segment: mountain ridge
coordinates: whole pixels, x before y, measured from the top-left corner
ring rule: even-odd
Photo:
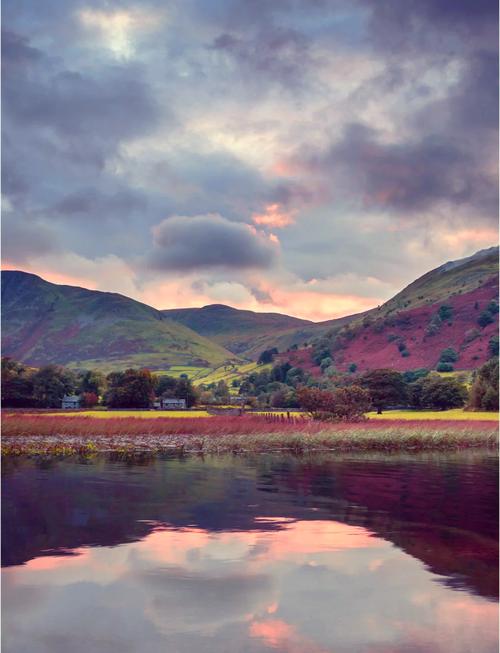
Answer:
[[[255,360],[263,350],[275,347],[281,352],[301,347],[300,362],[306,364],[308,354],[303,345],[317,342],[323,338],[332,342],[349,332],[354,333],[348,347],[344,347],[344,361],[337,356],[336,364],[341,370],[352,362],[367,366],[373,363],[407,367],[422,362],[415,352],[403,362],[375,334],[391,328],[396,342],[410,337],[422,347],[429,347],[429,339],[423,341],[419,334],[399,333],[397,323],[413,318],[417,331],[425,330],[439,303],[456,304],[461,326],[453,331],[453,342],[460,347],[465,347],[466,332],[476,329],[477,314],[459,298],[467,297],[472,304],[498,297],[498,247],[492,247],[465,258],[445,263],[419,277],[382,305],[361,313],[319,322],[273,312],[259,312],[239,309],[223,304],[209,304],[199,308],[158,309],[120,294],[49,282],[38,275],[17,270],[2,271],[2,352],[28,364],[36,365],[54,362],[75,367],[98,367],[104,370],[143,365],[159,371],[173,365],[219,366],[231,360]],[[376,350],[364,345],[359,338],[371,345],[376,342]],[[479,351],[473,354],[482,360],[485,356]],[[494,328],[489,326],[482,335]]]
[[[233,356],[230,352],[186,327],[165,317],[157,309],[119,294],[66,285],[53,284],[32,273],[6,270],[2,272],[2,343],[3,353],[26,363],[36,365],[54,362],[71,366],[120,368],[124,366],[145,365],[160,369],[173,363],[187,364],[193,361],[209,366],[222,363]]]

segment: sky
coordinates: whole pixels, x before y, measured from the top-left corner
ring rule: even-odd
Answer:
[[[50,281],[119,292],[159,308],[190,307],[219,303],[260,311],[282,312],[314,320],[328,319],[375,307],[431,268],[498,243],[498,6],[493,0],[45,0],[4,0],[2,10],[2,268],[30,271]]]

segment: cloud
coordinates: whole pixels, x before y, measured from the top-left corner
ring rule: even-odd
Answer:
[[[164,220],[153,228],[154,248],[150,258],[150,264],[156,270],[187,270],[224,267],[239,269],[271,267],[277,256],[277,247],[275,242],[249,225],[232,222],[217,214],[208,214],[193,216],[173,216]]]
[[[279,203],[267,204],[263,213],[256,213],[252,215],[252,219],[255,224],[270,227],[282,228],[294,222],[294,217],[292,212],[286,212]]]
[[[15,0],[5,0],[3,7],[3,190],[11,210],[5,221],[4,255],[17,267],[41,261],[41,272],[99,280],[100,261],[128,261],[128,269],[109,264],[106,289],[128,288],[135,298],[162,304],[229,302],[255,310],[281,310],[321,318],[383,298],[444,260],[472,253],[478,244],[465,234],[476,227],[483,247],[489,234],[494,238],[497,212],[498,9],[493,0],[376,0],[222,0],[164,4],[161,0],[124,0],[116,7],[77,0],[25,0],[22,12]],[[175,244],[151,244],[151,228],[176,236]],[[216,245],[215,220],[206,215],[219,213],[225,247]],[[204,216],[205,241],[193,226]],[[164,216],[173,216],[168,227],[159,227]],[[279,244],[270,232],[279,230]]]
[[[225,54],[233,59],[241,71],[254,77],[271,79],[286,87],[292,87],[296,89],[304,80],[304,75],[309,65],[312,65],[308,41],[303,34],[293,29],[286,29],[265,25],[256,34],[237,36],[230,33],[222,33],[212,42],[211,49],[216,52]]]
[[[494,174],[483,169],[474,152],[462,147],[458,139],[440,138],[437,134],[396,142],[384,142],[380,133],[362,124],[351,124],[346,126],[341,138],[324,151],[304,154],[302,164],[313,175],[318,174],[333,180],[332,192],[350,199],[356,199],[366,208],[385,208],[400,215],[411,214],[424,210],[440,202],[446,202],[456,206],[467,205],[482,213],[495,216],[498,199],[496,178]]]
[[[24,265],[32,259],[42,256],[59,254],[63,251],[58,241],[57,236],[53,229],[43,224],[17,219],[13,219],[10,211],[3,210],[2,233],[2,242],[3,256],[4,260],[12,261],[12,267]]]

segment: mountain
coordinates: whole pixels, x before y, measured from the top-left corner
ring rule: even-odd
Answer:
[[[341,323],[333,320],[329,329],[313,341],[313,347],[282,355],[294,365],[299,365],[320,374],[312,359],[315,351],[321,348],[329,350],[335,368],[345,372],[353,362],[359,371],[381,367],[391,367],[402,371],[424,367],[434,369],[444,349],[451,347],[458,353],[458,359],[454,364],[455,369],[475,369],[489,358],[489,339],[498,332],[498,313],[494,308],[489,314],[492,322],[482,325],[480,317],[492,302],[498,302],[498,246],[477,253],[471,257],[446,263],[420,277],[383,305]]]
[[[235,357],[218,344],[173,321],[154,308],[118,294],[50,283],[35,275],[17,271],[2,271],[2,354],[32,365],[55,363],[81,368],[97,367],[106,371],[131,366],[147,366],[153,369],[162,369],[171,364],[216,366]]]
[[[442,350],[452,346],[459,354],[455,369],[473,369],[487,360],[489,339],[497,332],[498,314],[493,310],[490,324],[480,324],[478,320],[491,301],[498,299],[498,248],[494,247],[461,260],[448,262],[420,277],[384,304],[364,313],[319,323],[275,313],[258,313],[217,304],[193,309],[174,309],[161,311],[121,295],[50,283],[35,275],[16,271],[2,271],[2,342],[4,354],[31,365],[53,362],[81,368],[92,367],[108,370],[133,366],[145,366],[158,370],[175,364],[215,368],[230,360],[255,359],[265,349],[277,347],[281,358],[320,374],[312,358],[319,348],[328,349],[337,369],[346,371],[353,362],[361,370],[378,367],[391,367],[402,370],[436,366]]]
[[[317,333],[317,325],[310,321],[277,313],[260,313],[247,310],[241,310],[219,304],[213,304],[201,308],[173,309],[161,310],[163,315],[190,328],[200,334],[209,338],[235,354],[255,358],[265,349],[276,346],[281,350],[288,348],[297,341],[303,342]]]

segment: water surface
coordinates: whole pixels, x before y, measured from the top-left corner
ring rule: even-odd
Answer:
[[[100,457],[92,462],[67,461],[38,464],[28,460],[3,465],[3,653],[251,652],[324,653],[487,653],[497,651],[498,549],[498,477],[496,456],[479,453],[417,456],[275,456],[160,459],[138,463],[113,462]]]

